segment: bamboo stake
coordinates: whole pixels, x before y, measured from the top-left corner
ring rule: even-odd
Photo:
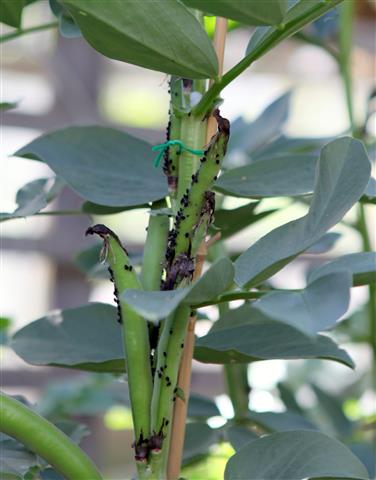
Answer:
[[[173,421],[171,435],[171,440],[167,471],[167,480],[175,480],[179,477],[181,466],[182,456],[184,444],[185,429],[190,388],[192,362],[195,338],[194,333],[196,319],[196,315],[190,317],[184,347],[183,354],[179,371],[178,386],[184,391],[184,401],[178,397],[175,402]],[[217,17],[213,44],[218,57],[219,71],[219,75],[222,75],[225,44],[227,29],[227,19],[221,17]],[[196,257],[196,267],[194,276],[194,280],[200,277],[207,251],[207,244],[205,240],[202,242]],[[216,120],[211,116],[208,120],[207,126],[206,143],[208,143],[216,131]]]

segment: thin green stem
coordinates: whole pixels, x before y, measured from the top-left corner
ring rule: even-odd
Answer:
[[[223,294],[218,297],[199,304],[191,305],[194,309],[212,305],[225,303],[236,300],[255,300],[270,292],[271,291],[243,291],[245,292],[239,291],[241,292],[231,292]]]
[[[0,36],[0,43],[3,43],[24,35],[32,33],[34,33],[46,30],[53,28],[57,28],[59,26],[59,22],[55,21],[54,22],[50,22],[45,24],[35,26],[24,29],[19,29],[17,30],[4,35]]]
[[[16,439],[45,460],[57,470],[62,476],[68,480],[101,480],[102,478],[96,467],[85,453],[62,432],[51,423],[18,401],[4,394],[0,394],[0,404],[1,408],[0,425],[0,431]]]
[[[234,418],[235,422],[239,419],[247,416],[249,410],[248,406],[249,400],[249,394],[250,390],[247,377],[248,371],[248,364],[228,364],[224,366],[225,382],[226,380],[227,391],[234,409]]]
[[[368,285],[369,297],[367,305],[369,324],[370,339],[370,343],[373,353],[374,358],[376,359],[376,288],[375,284]],[[363,203],[359,203],[358,224],[358,230],[361,236],[363,245],[363,251],[373,251],[371,241],[368,230],[366,216],[365,207]]]
[[[332,0],[325,2],[312,2],[312,6],[306,9],[302,14],[294,15],[292,19],[284,24],[274,29],[270,29],[270,33],[266,34],[264,39],[260,40],[250,54],[246,55],[242,60],[231,69],[218,81],[214,83],[201,100],[192,110],[192,114],[198,117],[204,116],[212,107],[221,91],[230,83],[248,68],[254,61],[258,59],[283,40],[293,35],[306,25],[324,14],[338,4],[343,0]]]

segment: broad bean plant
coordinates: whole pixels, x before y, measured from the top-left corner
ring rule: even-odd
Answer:
[[[49,0],[49,5],[56,21],[23,29],[22,25],[30,0],[2,0],[0,20],[9,27],[0,39],[2,43],[44,29],[57,29],[64,36],[80,36],[103,56],[169,75],[169,120],[164,140],[153,146],[120,130],[102,126],[73,126],[44,134],[15,152],[14,156],[46,163],[56,176],[35,180],[17,191],[17,210],[1,214],[2,222],[37,215],[66,187],[82,197],[82,212],[89,219],[82,247],[87,248],[89,239],[96,238],[90,267],[107,268],[106,281],[112,282],[115,304],[94,303],[47,314],[14,333],[8,344],[23,359],[30,364],[79,369],[126,380],[132,418],[134,441],[123,449],[133,449],[137,479],[179,479],[182,464],[205,456],[212,445],[229,442],[234,450],[223,473],[226,480],[259,480],[323,478],[368,479],[373,466],[350,443],[361,434],[329,395],[313,385],[320,403],[328,405],[346,428],[328,437],[307,415],[286,383],[278,387],[287,411],[279,413],[259,413],[248,410],[247,364],[272,359],[322,359],[355,368],[353,359],[329,334],[347,312],[352,287],[370,285],[368,342],[375,351],[375,255],[371,250],[365,215],[366,204],[375,203],[375,184],[368,155],[372,141],[353,118],[350,62],[353,7],[352,0],[154,0]],[[221,91],[260,58],[289,37],[324,48],[336,60],[344,82],[351,128],[343,137],[327,139],[296,139],[283,136],[282,127],[287,118],[290,92],[277,99],[251,124],[239,119],[232,124],[223,116]],[[5,478],[91,480],[103,478],[95,465],[70,437],[72,433],[38,414],[27,402],[1,393],[1,446],[5,460],[0,467]],[[271,277],[304,253],[323,253],[332,247],[340,234],[331,231],[351,209],[356,209],[358,221],[351,226],[363,236],[364,252],[345,255],[311,269],[304,288],[295,290],[274,288]],[[190,395],[190,371],[193,358],[200,362],[222,365],[235,414],[223,427],[211,428],[205,420],[220,413],[212,400]],[[277,211],[264,206],[266,198],[285,197],[303,205],[307,213],[260,236],[243,251],[229,254],[225,240]],[[104,224],[89,223],[92,216],[141,209],[150,213],[142,260],[135,259],[117,233]],[[254,27],[244,57],[226,72],[221,69],[227,26],[234,28]],[[195,339],[194,330],[205,306],[217,307],[219,318],[205,335]],[[338,19],[329,40],[313,27],[322,17]],[[214,42],[205,27],[206,19],[216,19]],[[231,197],[246,199],[239,207],[228,209],[225,202]],[[232,300],[244,300],[239,308],[229,307]],[[2,103],[2,110],[13,108],[11,103]]]

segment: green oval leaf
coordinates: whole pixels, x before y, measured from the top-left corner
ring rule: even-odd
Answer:
[[[124,207],[138,205],[157,200],[167,195],[167,189],[165,177],[160,170],[153,167],[154,155],[149,144],[132,136],[118,130],[105,127],[90,126],[67,128],[43,135],[17,151],[14,155],[44,161],[74,190],[84,199],[97,204],[115,207]]]
[[[246,304],[238,309],[229,312],[217,321],[207,335],[196,339],[195,359],[202,362],[222,364],[231,363],[247,363],[255,361],[273,359],[295,359],[304,358],[308,359],[321,358],[337,361],[350,367],[354,366],[352,360],[346,352],[338,347],[329,337],[318,335],[312,338],[308,337],[292,327],[272,320],[256,309]]]
[[[236,20],[244,24],[253,25],[275,25],[280,23],[283,19],[287,4],[287,0],[269,0],[265,2],[258,0],[214,0],[183,0],[187,6],[215,15]]]
[[[336,224],[361,196],[368,182],[370,174],[370,163],[362,142],[349,138],[341,138],[331,142],[322,149],[320,159],[318,163],[316,183],[309,211],[305,216],[281,226],[272,231],[257,241],[247,250],[239,256],[235,263],[235,281],[240,286],[254,286],[267,279],[282,268],[290,261],[317,241],[325,232]]]
[[[369,479],[367,471],[355,455],[342,443],[319,432],[309,431],[294,431],[271,434],[250,442],[241,449],[231,458],[227,464],[224,476],[225,480],[269,480],[273,479],[284,480],[301,480],[307,478],[326,477],[358,479]]]
[[[61,191],[66,184],[59,178],[55,177],[54,179],[50,178],[43,178],[31,181],[26,184],[17,192],[16,197],[17,209],[11,213],[0,213],[0,222],[16,218],[21,218],[31,216],[44,209]]]
[[[326,275],[343,270],[351,271],[354,286],[376,283],[376,252],[363,252],[361,253],[355,253],[342,256],[330,262],[328,262],[316,268],[310,272],[308,280],[312,282]]]
[[[124,358],[120,327],[116,320],[116,308],[106,304],[94,303],[77,308],[53,312],[46,316],[29,324],[17,332],[13,337],[10,345],[17,354],[28,363],[35,365],[46,365],[73,368],[84,370],[103,372],[124,372]]]
[[[345,314],[349,306],[351,282],[351,276],[349,272],[339,271],[322,276],[311,283],[305,288],[299,291],[279,291],[268,293],[252,305],[271,318],[283,322],[292,326],[306,335],[311,336],[315,336],[317,332],[332,328],[340,317]]]
[[[147,2],[135,0],[111,0],[110,8],[107,2],[91,0],[60,0],[73,17],[84,37],[94,48],[107,57],[159,71],[188,78],[213,78],[217,75],[218,69],[217,57],[208,36],[198,21],[186,7],[176,0],[168,0]]]
[[[232,262],[227,258],[221,258],[211,266],[209,270],[204,273],[202,277],[188,287],[178,289],[169,291],[145,291],[133,289],[127,289],[121,298],[127,303],[139,314],[143,317],[151,321],[158,321],[170,315],[178,306],[182,302],[192,305],[202,303],[208,300],[215,298],[227,289],[233,283],[234,270]]]
[[[309,194],[313,191],[317,157],[313,155],[293,155],[281,155],[267,159],[265,158],[245,166],[229,170],[221,175],[215,185],[215,189],[225,194],[240,197],[253,198],[283,196],[296,196]]]

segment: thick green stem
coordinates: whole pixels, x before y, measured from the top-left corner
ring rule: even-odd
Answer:
[[[56,21],[52,22],[36,26],[24,29],[17,29],[17,30],[4,35],[0,36],[0,43],[3,43],[24,35],[31,33],[34,33],[42,31],[53,28],[57,28],[60,24]]]
[[[181,141],[188,147],[195,150],[201,150],[204,148],[206,136],[206,123],[191,115],[185,115],[181,120]],[[199,162],[199,157],[185,150],[183,150],[180,155],[179,164],[179,172],[177,198],[178,203],[181,200],[187,189],[190,185],[192,180],[192,175],[197,169]]]
[[[144,290],[159,290],[161,282],[163,265],[165,258],[165,252],[169,228],[169,219],[167,215],[161,214],[154,214],[155,211],[167,207],[167,204],[165,200],[161,200],[153,203],[150,214],[146,240],[144,248],[142,269],[141,276],[141,283]]]
[[[134,428],[135,436],[135,450],[137,463],[145,463],[147,459],[147,446],[150,433],[150,409],[152,390],[152,381],[150,359],[150,351],[148,329],[146,321],[141,317],[126,303],[120,300],[122,294],[127,288],[140,289],[141,285],[131,264],[127,253],[117,236],[109,229],[103,225],[97,225],[88,229],[87,234],[97,234],[103,238],[110,274],[115,286],[115,298],[119,306],[120,319],[123,327],[123,338],[126,362],[126,367]]]
[[[324,2],[312,2],[312,6],[304,10],[302,14],[293,17],[293,19],[275,29],[271,35],[267,35],[265,41],[260,41],[255,49],[231,69],[218,81],[214,83],[201,100],[192,110],[192,114],[200,118],[213,108],[214,103],[222,90],[249,67],[255,61],[283,40],[293,35],[310,22],[317,19],[338,4],[343,0],[331,0]]]
[[[40,456],[57,470],[62,476],[68,480],[101,480],[102,478],[95,466],[82,450],[63,433],[47,420],[34,412],[18,401],[4,394],[0,394],[0,404],[1,408],[0,425],[0,431],[14,438],[23,444],[29,449]]]
[[[205,206],[206,192],[210,191],[217,178],[226,149],[229,136],[229,122],[221,117],[217,113],[218,128],[218,132],[212,139],[206,151],[200,161],[200,166],[196,172],[190,176],[187,186],[181,198],[181,208],[176,217],[175,224],[175,230],[176,234],[175,243],[175,256],[188,252],[194,235],[196,230],[199,225],[201,217],[206,210]]]
[[[167,140],[181,140],[181,120],[183,109],[183,80],[173,75],[170,80],[170,114],[169,123],[167,129]],[[179,167],[180,148],[175,145],[165,149],[163,170],[167,177],[167,180],[171,202],[172,210],[176,212],[177,199],[177,191],[178,185]]]
[[[158,360],[155,374],[151,413],[151,424],[153,435],[157,440],[155,448],[151,452],[152,457],[151,461],[152,475],[153,479],[165,479],[169,448],[171,426],[173,411],[174,400],[177,395],[177,382],[180,363],[183,350],[190,310],[189,306],[181,305],[171,316],[166,319],[158,346]]]

